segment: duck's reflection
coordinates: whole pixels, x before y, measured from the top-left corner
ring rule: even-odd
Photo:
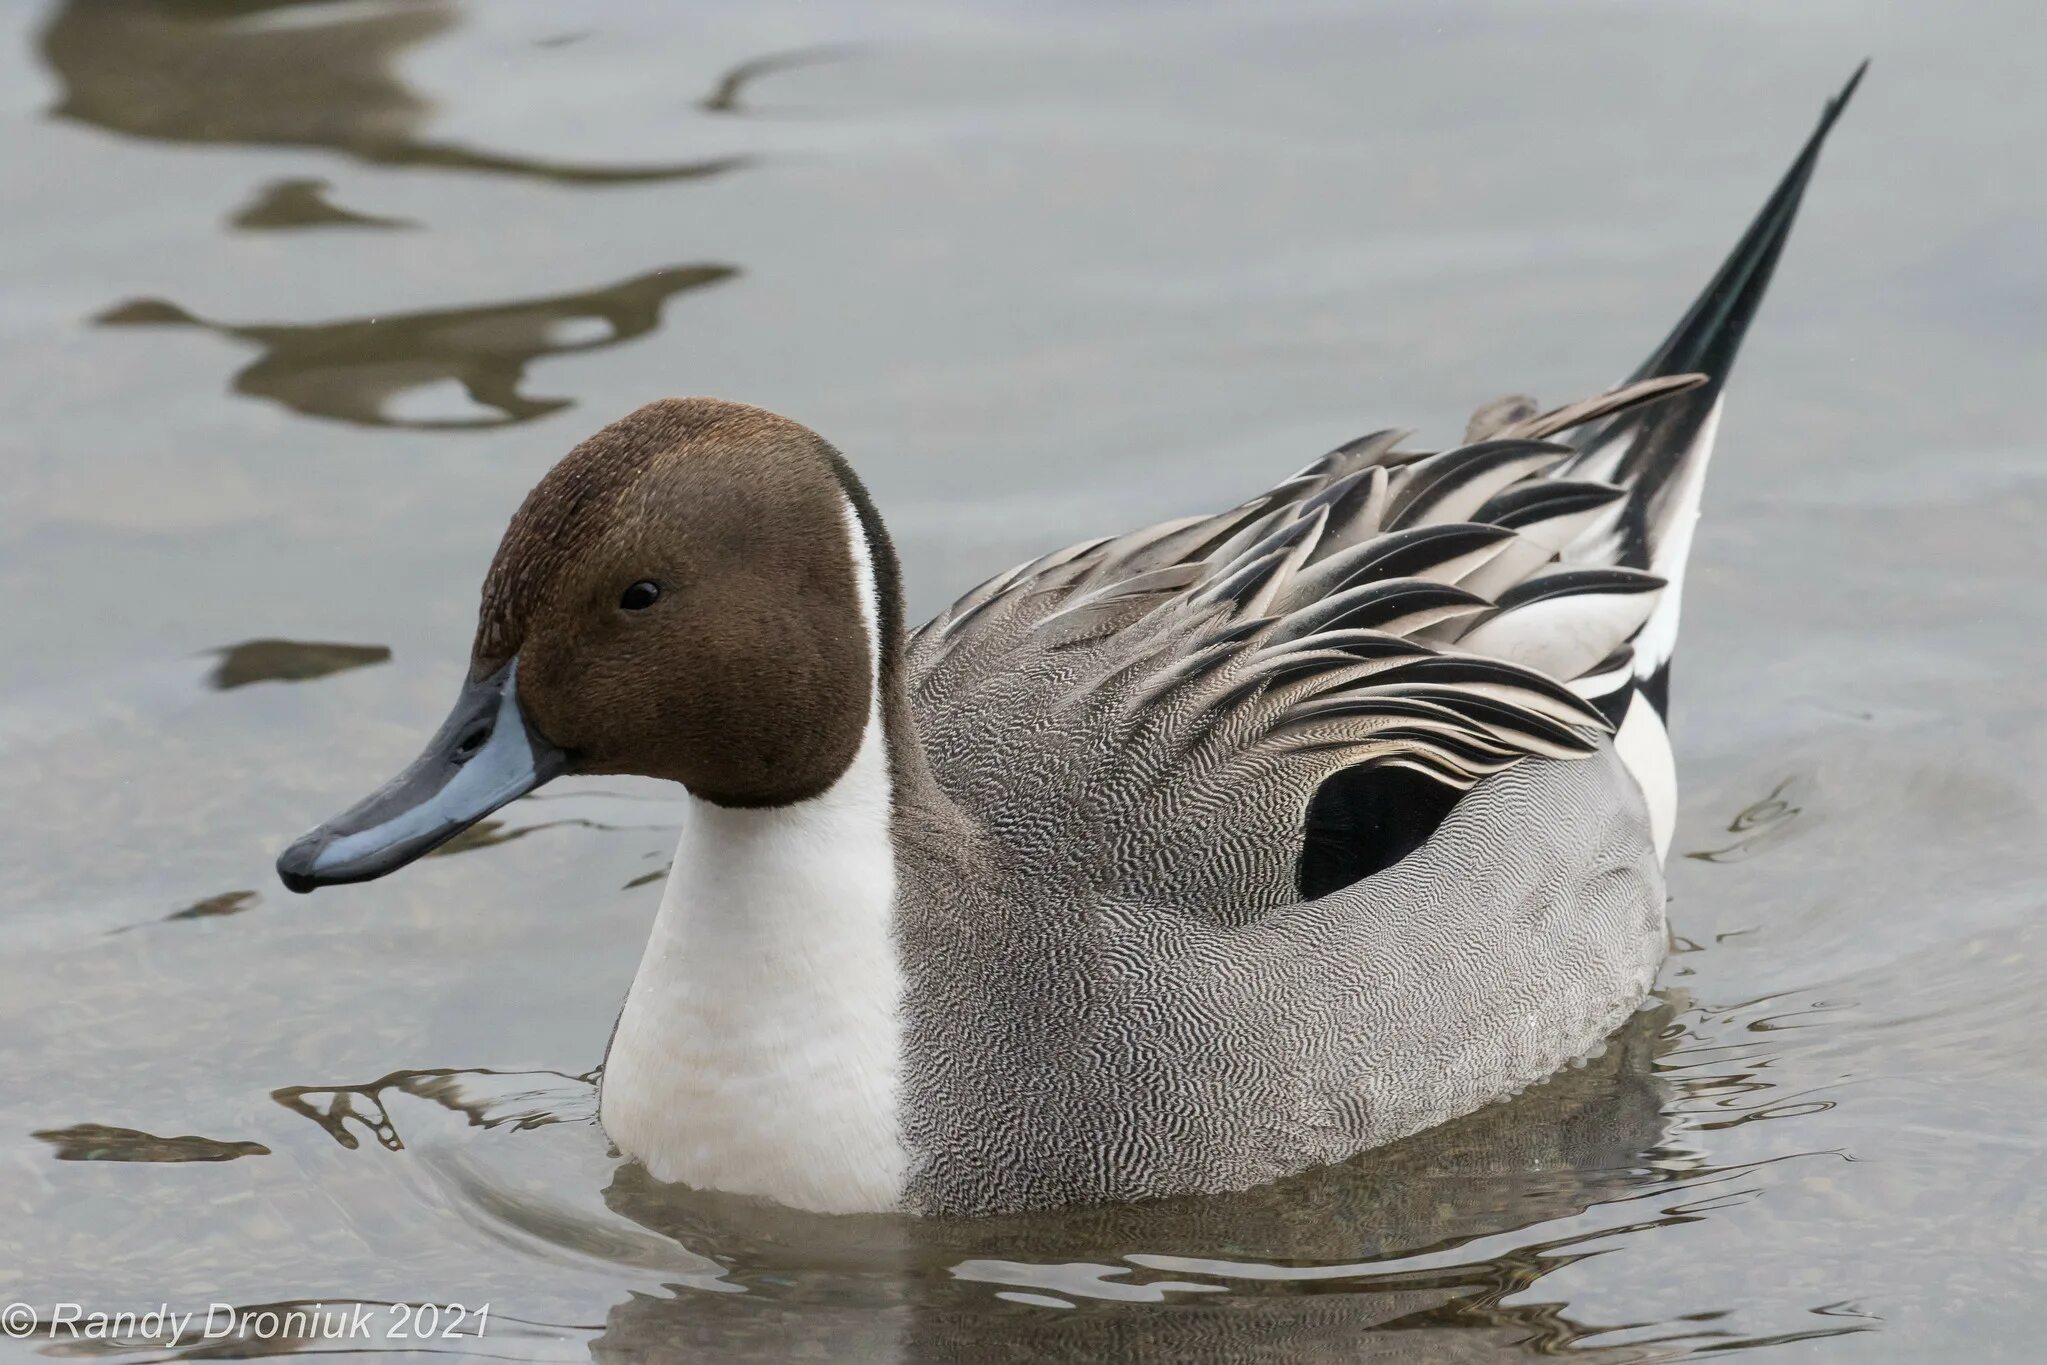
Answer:
[[[613,1268],[625,1296],[592,1328],[591,1355],[604,1362],[689,1360],[1228,1361],[1480,1360],[1523,1354],[1640,1361],[1870,1330],[1863,1319],[1772,1337],[1742,1337],[1711,1311],[1648,1324],[1603,1323],[1544,1288],[1553,1272],[1663,1227],[1691,1223],[1742,1201],[1755,1167],[1714,1168],[1670,1136],[1671,1116],[1727,1078],[1694,1075],[1697,1038],[1676,1022],[1690,1002],[1669,994],[1610,1039],[1605,1053],[1509,1101],[1344,1164],[1237,1194],[974,1220],[815,1216],[652,1182],[634,1162],[612,1167],[601,1212],[529,1169],[514,1179],[477,1143],[427,1141],[413,1151],[468,1217],[533,1245]],[[595,1124],[594,1074],[437,1069],[397,1072],[363,1086],[283,1088],[273,1097],[353,1149],[362,1130],[387,1150],[406,1150],[390,1105],[398,1095],[428,1101],[480,1130]]]
[[[729,1358],[966,1360],[1317,1360],[1489,1358],[1505,1350],[1597,1352],[1593,1327],[1574,1321],[1560,1303],[1506,1303],[1576,1256],[1567,1239],[1532,1240],[1509,1251],[1458,1253],[1468,1243],[1572,1216],[1666,1179],[1664,1095],[1654,1064],[1673,1032],[1668,1005],[1637,1015],[1599,1057],[1509,1101],[1345,1164],[1239,1194],[968,1221],[812,1217],[651,1182],[635,1164],[620,1168],[605,1196],[611,1209],[720,1263],[740,1294],[678,1289],[672,1298],[636,1295],[613,1309],[592,1354],[601,1361]]]
[[[203,320],[167,300],[131,300],[94,319],[104,326],[191,325],[260,349],[263,354],[233,377],[234,390],[284,405],[305,415],[362,425],[431,429],[474,429],[531,420],[571,405],[570,399],[530,397],[519,390],[527,365],[543,357],[602,349],[653,332],[670,297],[731,278],[735,267],[701,263],[658,270],[591,291],[467,308],[391,314],[311,324],[237,324]],[[458,388],[469,401],[453,411],[400,408],[424,399],[444,407],[454,396],[433,393],[440,388]]]
[[[503,154],[421,136],[433,105],[394,74],[404,51],[455,26],[461,13],[455,0],[356,3],[351,0],[66,0],[42,33],[42,55],[63,86],[53,114],[138,138],[194,143],[310,147],[339,152],[370,163],[492,173],[566,184],[604,184],[683,179],[712,175],[742,164],[743,158],[723,157],[657,165],[607,166]]]

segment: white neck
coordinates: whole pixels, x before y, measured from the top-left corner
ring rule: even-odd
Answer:
[[[899,1206],[907,1168],[898,1114],[902,979],[893,932],[896,876],[890,824],[891,782],[877,686],[861,746],[847,771],[819,797],[775,809],[734,809],[691,800],[658,914],[605,1062],[600,1117],[611,1139],[659,1180],[767,1198],[796,1208],[836,1213],[890,1210]],[[874,629],[872,578],[863,538],[851,528],[871,634]]]

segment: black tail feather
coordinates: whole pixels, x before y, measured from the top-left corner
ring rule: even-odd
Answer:
[[[1838,94],[1827,102],[1818,126],[1722,267],[1671,334],[1630,378],[1636,379],[1696,372],[1707,374],[1710,382],[1688,398],[1702,410],[1718,392],[1732,366],[1734,356],[1768,286],[1824,142],[1868,69],[1865,59]]]
[[[1639,639],[1635,658],[1637,682],[1659,712],[1667,715],[1670,653],[1674,646],[1683,561],[1711,446],[1709,424],[1738,349],[1767,289],[1826,138],[1867,70],[1866,60],[1824,109],[1819,124],[1723,265],[1669,336],[1630,378],[1634,381],[1691,374],[1704,376],[1699,386],[1615,414],[1581,437],[1581,454],[1567,466],[1570,477],[1600,480],[1625,486],[1629,494],[1608,523],[1587,534],[1582,561],[1653,571],[1672,581],[1664,600]]]
[[[1703,374],[1705,383],[1657,402],[1618,413],[1580,438],[1582,454],[1572,465],[1573,474],[1617,483],[1630,489],[1628,503],[1618,511],[1620,542],[1615,563],[1644,570],[1653,567],[1654,552],[1675,518],[1691,515],[1684,503],[1696,500],[1696,481],[1687,477],[1711,452],[1697,439],[1719,397],[1738,349],[1766,291],[1825,140],[1868,68],[1865,60],[1837,96],[1827,102],[1819,124],[1723,265],[1669,336],[1631,376],[1631,381],[1687,374]]]

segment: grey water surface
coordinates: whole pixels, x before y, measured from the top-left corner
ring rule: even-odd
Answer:
[[[1612,1362],[1720,1353],[1877,1361],[2040,1359],[2047,1299],[2047,819],[2047,604],[2039,567],[2047,519],[2047,181],[2039,19],[2030,3],[974,4],[493,0],[74,0],[0,5],[0,1290],[35,1316],[6,1357],[428,1351],[535,1360],[1482,1360],[1562,1352]],[[591,1080],[655,905],[677,806],[657,785],[585,780],[544,790],[398,878],[299,900],[275,885],[275,851],[409,759],[458,687],[482,568],[523,491],[580,436],[650,398],[702,392],[766,404],[825,432],[871,482],[926,613],[983,575],[1065,541],[1238,500],[1347,437],[1390,424],[1453,440],[1472,406],[1509,390],[1565,401],[1629,371],[1702,284],[1857,60],[1874,68],[1835,138],[1736,375],[1693,564],[1675,686],[1683,806],[1671,879],[1675,948],[1656,1001],[1596,1059],[1519,1098],[1382,1153],[1241,1196],[950,1225],[806,1218],[653,1185],[594,1126]],[[393,1302],[465,1305],[483,1337],[75,1342],[54,1312],[343,1304],[394,1326]]]

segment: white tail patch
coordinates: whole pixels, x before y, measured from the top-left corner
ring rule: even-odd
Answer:
[[[1647,681],[1670,662],[1676,647],[1681,615],[1683,581],[1724,402],[1717,399],[1704,417],[1679,462],[1677,474],[1650,515],[1647,531],[1650,549],[1649,572],[1667,582],[1631,639],[1634,678]],[[1659,857],[1668,859],[1677,813],[1677,787],[1674,757],[1666,722],[1648,696],[1637,694],[1631,701],[1614,740],[1617,752],[1643,792]],[[1572,565],[1609,565],[1619,557],[1618,522],[1624,508],[1617,507],[1582,530],[1560,558]],[[1589,453],[1571,468],[1572,477],[1610,478],[1628,449],[1623,440]]]
[[[1652,834],[1659,860],[1667,860],[1674,833],[1677,808],[1677,785],[1673,752],[1664,722],[1648,698],[1638,693],[1633,697],[1614,740],[1616,752],[1641,789],[1651,821]]]
[[[1649,530],[1651,555],[1648,571],[1666,580],[1667,587],[1634,641],[1637,678],[1648,679],[1672,659],[1679,630],[1683,580],[1724,401],[1714,401],[1681,459],[1680,470],[1654,514]],[[1622,509],[1617,508],[1580,534],[1562,555],[1563,562],[1574,565],[1604,565],[1617,563],[1616,525]],[[1599,450],[1571,470],[1573,477],[1606,478],[1626,450],[1624,441]]]

